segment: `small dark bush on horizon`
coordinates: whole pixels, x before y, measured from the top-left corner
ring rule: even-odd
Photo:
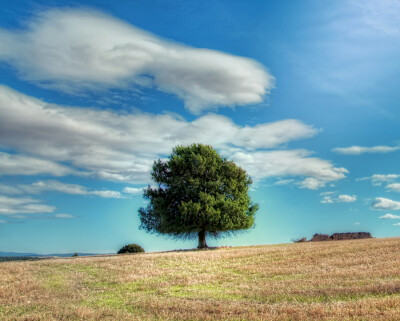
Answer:
[[[136,244],[130,244],[126,245],[119,250],[117,254],[132,253],[138,253],[145,252],[145,250],[140,246]]]
[[[307,239],[304,237],[301,238],[293,239],[292,242],[295,243],[307,242]]]

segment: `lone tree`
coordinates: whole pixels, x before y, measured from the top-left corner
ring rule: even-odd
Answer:
[[[211,146],[199,144],[193,144],[189,146],[178,146],[174,148],[172,154],[166,162],[159,160],[154,162],[152,170],[152,179],[157,183],[157,187],[148,186],[144,191],[144,197],[150,201],[146,208],[140,208],[139,213],[141,224],[140,228],[152,233],[168,234],[174,237],[188,239],[199,238],[198,248],[207,248],[206,233],[218,238],[221,234],[250,228],[254,223],[254,217],[259,205],[252,203],[247,191],[252,182],[247,173],[233,162],[221,157]]]

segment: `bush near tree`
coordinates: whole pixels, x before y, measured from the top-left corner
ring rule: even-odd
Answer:
[[[118,254],[131,253],[138,253],[145,252],[145,250],[140,246],[136,244],[128,244],[121,248],[118,252]]]

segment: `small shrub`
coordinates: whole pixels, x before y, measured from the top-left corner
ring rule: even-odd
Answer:
[[[136,244],[128,244],[121,248],[118,252],[118,254],[129,253],[138,253],[145,252],[145,250],[140,246]]]
[[[76,252],[71,256],[74,257],[78,257],[80,255]]]
[[[306,241],[308,240],[304,237],[302,238],[300,238],[292,240],[294,243],[308,242]]]

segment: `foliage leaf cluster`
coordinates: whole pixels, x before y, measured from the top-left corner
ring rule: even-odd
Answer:
[[[251,228],[254,223],[254,215],[258,208],[258,204],[253,204],[248,194],[249,187],[252,181],[245,171],[234,163],[220,156],[210,145],[194,144],[189,146],[177,146],[167,161],[159,160],[153,163],[152,177],[158,186],[154,187],[149,186],[144,192],[144,196],[149,202],[147,207],[139,209],[139,214],[141,222],[141,228],[152,233],[168,234],[180,238],[194,238],[201,232],[210,234],[217,237],[224,233]]]

